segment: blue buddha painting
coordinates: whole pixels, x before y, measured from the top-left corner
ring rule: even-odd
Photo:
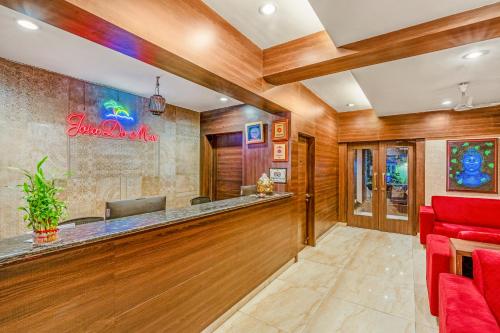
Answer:
[[[448,191],[471,191],[496,193],[497,161],[496,139],[490,139],[487,140],[448,141]]]

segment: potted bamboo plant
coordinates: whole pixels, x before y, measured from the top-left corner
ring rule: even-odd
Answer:
[[[60,219],[66,214],[66,206],[64,202],[57,197],[61,189],[55,186],[54,180],[47,179],[43,171],[42,167],[47,159],[47,156],[38,162],[35,173],[34,174],[26,170],[22,170],[25,176],[25,182],[19,186],[22,190],[24,194],[25,205],[18,208],[25,213],[24,220],[33,231],[33,241],[35,245],[42,245],[56,241],[58,238],[58,226]]]

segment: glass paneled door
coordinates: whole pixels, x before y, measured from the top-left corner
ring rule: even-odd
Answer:
[[[379,213],[378,204],[378,188],[377,184],[378,176],[378,145],[374,144],[364,144],[360,145],[350,145],[348,151],[348,212],[348,224],[352,226],[374,229],[378,229],[378,217]]]
[[[385,142],[380,144],[380,170],[382,170],[380,188],[380,211],[379,230],[408,234],[413,234],[414,206],[414,145],[409,142]]]
[[[407,234],[413,234],[414,214],[414,145],[410,142],[382,142],[369,144],[349,144],[348,149],[347,219],[348,225],[353,226]]]

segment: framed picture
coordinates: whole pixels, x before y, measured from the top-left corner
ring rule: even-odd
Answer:
[[[274,183],[281,184],[286,184],[287,182],[287,168],[270,168],[269,171],[270,178]]]
[[[498,193],[498,169],[497,165],[498,161],[497,141],[496,137],[491,139],[453,140],[447,141],[447,191],[460,191],[486,193]]]
[[[273,122],[272,125],[272,141],[284,141],[288,140],[289,133],[288,126],[288,119],[283,119],[285,120],[278,120]]]
[[[289,143],[286,142],[282,143],[273,143],[273,162],[287,162],[288,160],[288,144]]]
[[[259,122],[254,122],[245,124],[245,132],[246,144],[250,144],[263,143],[264,141],[264,137],[263,122],[261,121],[257,121]]]

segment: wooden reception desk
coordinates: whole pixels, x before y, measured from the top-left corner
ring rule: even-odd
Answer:
[[[297,227],[292,195],[288,193],[279,193],[264,199],[242,197],[180,209],[134,216],[127,218],[89,224],[61,231],[61,242],[46,248],[34,248],[26,242],[29,235],[0,241],[0,332],[200,332],[297,255]]]

